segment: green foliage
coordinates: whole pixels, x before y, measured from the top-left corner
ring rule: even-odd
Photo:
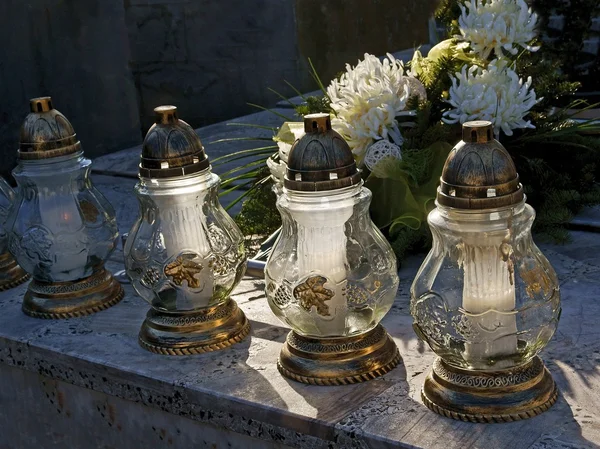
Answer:
[[[305,115],[317,113],[324,113],[331,112],[330,103],[326,97],[322,96],[318,97],[314,96],[305,97],[305,103],[300,105],[295,108],[296,113],[301,117]]]
[[[272,189],[274,183],[270,180],[259,184],[249,194],[243,203],[241,211],[234,218],[245,237],[245,243],[250,254],[254,254],[258,249],[262,241],[281,226],[281,218],[276,206],[276,196]],[[264,167],[260,175],[268,176],[268,168]]]
[[[416,230],[409,228],[397,228],[392,232],[387,232],[386,237],[390,243],[394,252],[400,263],[409,255],[416,252],[425,251],[429,249],[431,245],[431,234],[427,225],[425,225]]]
[[[600,2],[596,0],[574,0],[570,1],[558,0],[533,0],[531,4],[534,11],[540,16],[541,30],[547,37],[542,48],[545,54],[553,60],[561,62],[560,66],[562,70],[570,79],[580,81],[586,91],[600,90],[600,55],[585,54],[581,51],[584,41],[594,36],[594,32],[591,30],[593,17],[600,17]],[[563,17],[563,26],[550,28],[549,17],[558,15]]]
[[[416,149],[406,149],[403,153],[403,159],[399,161],[394,159],[382,160],[368,178],[365,184],[373,193],[374,201],[372,201],[370,210],[372,219],[377,226],[385,230],[392,245],[398,257],[406,252],[428,244],[429,233],[426,218],[432,208],[436,193],[437,187],[444,163],[452,146],[445,142],[438,141],[426,148]]]
[[[456,0],[441,0],[435,14],[436,20],[443,25],[447,32],[447,36],[453,36],[459,34],[458,26],[458,22],[457,20],[461,13],[460,4],[465,2],[460,2]]]

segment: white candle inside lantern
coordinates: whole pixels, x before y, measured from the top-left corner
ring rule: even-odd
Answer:
[[[201,265],[201,270],[192,276],[199,281],[199,286],[188,285],[188,288],[182,288],[178,300],[178,307],[182,310],[193,308],[209,306],[213,293],[214,276],[210,264],[211,247],[208,238],[207,218],[201,207],[205,202],[208,191],[204,183],[209,181],[212,175],[208,172],[190,176],[187,180],[168,180],[152,179],[148,186],[153,192],[151,198],[160,213],[160,219],[161,239],[167,254],[173,255],[171,263],[176,263],[176,258],[181,256],[190,258],[190,262]],[[195,253],[199,258],[192,258]]]
[[[517,349],[517,331],[516,316],[514,312],[516,299],[515,295],[514,274],[510,266],[510,261],[506,256],[506,246],[501,237],[489,238],[486,245],[464,245],[463,261],[464,279],[462,308],[469,314],[470,323],[474,328],[478,343],[465,343],[465,349],[464,356],[466,361],[478,365],[484,360],[490,360],[514,354]],[[494,368],[503,368],[504,361],[500,360],[494,364]]]
[[[342,291],[347,274],[347,268],[345,224],[353,214],[354,202],[351,198],[336,203],[334,208],[329,206],[329,202],[324,198],[319,206],[307,209],[290,207],[290,211],[297,223],[298,241],[298,273],[301,280],[312,274],[324,275],[330,281],[324,286],[333,291],[335,295],[326,303],[329,309],[328,315],[320,314],[314,309],[310,311],[315,317],[315,324],[322,335],[343,335],[346,329],[347,300]]]

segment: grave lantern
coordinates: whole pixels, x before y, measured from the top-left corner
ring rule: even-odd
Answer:
[[[533,208],[527,204],[513,161],[502,145],[494,139],[491,122],[477,121],[463,124],[463,140],[454,147],[445,163],[437,196],[436,207],[427,218],[433,237],[433,246],[418,272],[411,289],[411,311],[416,332],[438,356],[422,390],[422,399],[429,408],[442,415],[467,421],[500,422],[527,418],[545,411],[556,401],[557,391],[552,377],[537,354],[544,348],[555,332],[561,310],[558,280],[553,268],[531,239],[531,229],[535,215]]]
[[[114,249],[118,233],[114,210],[105,198],[93,185],[89,177],[91,161],[84,157],[82,149],[71,124],[66,117],[54,108],[50,96],[30,100],[31,111],[22,125],[18,155],[18,165],[12,173],[18,184],[14,205],[7,218],[6,227],[9,237],[9,248],[20,266],[33,277],[24,298],[22,308],[25,313],[37,318],[68,318],[90,314],[114,305],[123,297],[123,288],[103,266]]]
[[[364,381],[386,373],[399,363],[400,356],[395,343],[379,323],[394,303],[398,285],[396,258],[390,246],[369,217],[370,191],[362,186],[361,178],[348,145],[340,135],[331,129],[329,114],[312,114],[304,118],[305,135],[296,141],[289,153],[283,191],[278,198],[277,205],[283,220],[282,230],[266,264],[265,275],[266,294],[270,307],[277,317],[292,328],[281,351],[277,366],[283,375],[299,382],[323,385],[334,385]]]
[[[187,123],[179,119],[175,106],[160,106],[155,109],[156,122],[149,130],[144,140],[139,171],[139,182],[134,189],[140,204],[140,213],[130,232],[124,248],[127,273],[137,293],[151,305],[139,334],[139,343],[147,350],[161,354],[180,355],[206,352],[224,348],[243,339],[249,333],[249,321],[229,295],[245,274],[246,256],[241,231],[219,203],[218,194],[220,179],[213,173],[199,137]]]

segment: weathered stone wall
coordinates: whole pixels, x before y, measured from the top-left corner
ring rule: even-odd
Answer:
[[[140,98],[140,111],[144,128],[152,124],[153,108],[160,104],[176,104],[180,110],[180,116],[197,127],[256,111],[248,102],[271,107],[279,98],[267,88],[273,89],[285,95],[293,95],[292,89],[285,84],[285,79],[302,90],[313,89],[297,49],[294,2],[288,0],[125,0],[127,26],[131,47],[131,65]]]
[[[20,126],[29,109],[28,98],[39,96],[51,95],[57,108],[70,119],[82,143],[87,156],[93,157],[136,144],[141,136],[135,86],[128,66],[129,52],[122,0],[1,0],[0,5],[0,41],[2,45],[0,49],[0,143],[2,150],[0,173],[6,174],[13,168],[16,155]]]
[[[0,140],[4,153],[0,163],[0,173],[6,174],[14,165],[20,124],[28,111],[28,98],[51,94],[57,107],[71,120],[89,158],[139,144],[143,134],[153,121],[153,107],[162,104],[177,104],[182,117],[196,128],[256,111],[249,103],[270,107],[280,99],[269,87],[286,96],[296,95],[286,80],[303,92],[317,88],[307,69],[307,57],[312,59],[324,82],[343,69],[346,62],[354,63],[365,52],[380,54],[427,42],[427,20],[435,0],[186,0],[0,0],[2,48],[0,52]]]
[[[429,42],[428,33],[428,21],[440,0],[295,0],[296,5],[297,35],[299,48],[303,57],[311,59],[323,82],[328,82],[344,69],[346,62],[355,65],[365,52],[378,55],[418,46]]]

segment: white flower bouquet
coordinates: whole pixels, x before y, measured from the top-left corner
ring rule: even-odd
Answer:
[[[596,179],[600,172],[600,140],[589,134],[600,130],[599,124],[572,122],[564,109],[552,108],[553,102],[574,92],[578,85],[562,78],[558,69],[560,62],[547,59],[537,39],[538,18],[523,0],[444,0],[437,16],[448,26],[451,37],[432,48],[424,58],[418,50],[406,65],[389,54],[383,58],[368,54],[354,66],[347,64],[345,72],[326,87],[313,72],[323,92],[323,98],[306,98],[306,104],[297,109],[298,114],[328,111],[332,116],[332,126],[347,140],[364,175],[366,186],[374,192],[370,213],[376,224],[383,230],[400,258],[409,249],[428,244],[426,216],[432,206],[443,164],[452,146],[460,139],[460,124],[472,120],[490,120],[494,125],[495,133],[512,155],[531,202],[538,211],[537,229],[557,239],[565,238],[565,225],[582,206],[600,202]],[[285,122],[275,137],[279,151],[266,162],[275,180],[282,180],[288,151],[295,140],[303,134],[301,122]]]

